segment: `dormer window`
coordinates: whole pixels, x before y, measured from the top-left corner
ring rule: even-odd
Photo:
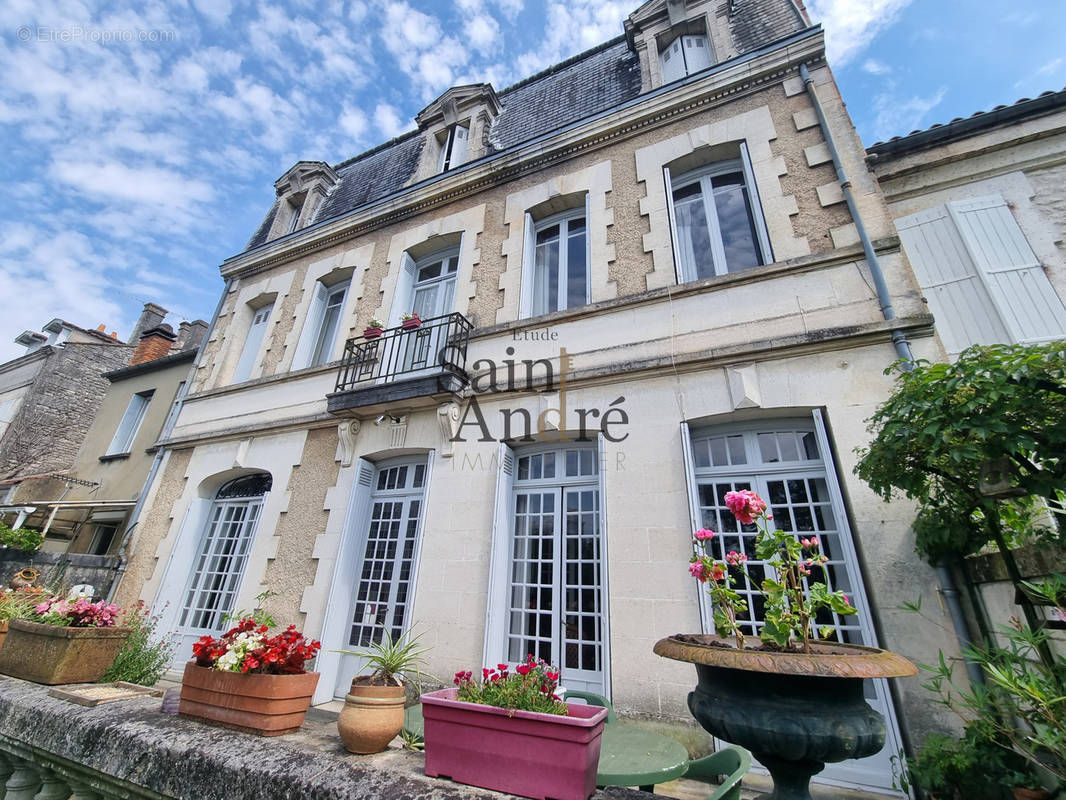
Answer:
[[[663,84],[672,82],[711,66],[713,61],[709,43],[705,34],[679,35],[668,45],[660,51],[660,60]]]
[[[290,213],[290,217],[286,233],[291,233],[297,230],[299,226],[302,208],[306,195],[304,194],[289,199],[288,204]]]
[[[322,162],[301,161],[296,164],[279,179],[275,184],[278,201],[271,213],[273,217],[266,237],[266,241],[290,234],[313,221],[314,214],[322,201],[337,183],[338,178],[335,172],[329,165]]]
[[[447,128],[440,155],[439,172],[444,172],[465,163],[468,150],[469,130],[467,126],[456,123]]]

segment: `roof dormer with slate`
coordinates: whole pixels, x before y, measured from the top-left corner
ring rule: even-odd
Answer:
[[[338,182],[338,175],[328,163],[317,161],[299,161],[275,182],[276,200],[273,208],[254,238],[262,237],[264,242],[295,232],[312,221],[319,206]]]
[[[491,84],[474,84],[452,87],[421,111],[414,119],[425,139],[417,174],[417,179],[424,179],[456,168],[491,152],[489,137],[493,123],[503,109]]]
[[[642,92],[653,90],[775,41],[809,26],[802,4],[796,0],[655,0],[648,1],[629,16],[624,24],[627,42],[640,59]]]

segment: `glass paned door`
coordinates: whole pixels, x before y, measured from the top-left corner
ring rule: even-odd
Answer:
[[[756,525],[741,525],[725,505],[725,495],[730,491],[751,489],[767,501],[773,525],[798,537],[818,536],[821,552],[827,556],[827,579],[815,568],[805,583],[825,581],[830,591],[841,590],[855,598],[856,606],[869,608],[865,597],[861,597],[859,570],[850,534],[831,493],[827,470],[812,426],[784,423],[779,426],[748,430],[733,428],[693,437],[692,445],[700,523],[719,534],[707,542],[707,553],[720,560],[731,550],[747,554],[747,576],[734,568],[735,588],[748,602],[749,612],[741,627],[745,635],[757,637],[763,624],[764,607],[752,584],[761,583],[769,568],[755,554]],[[892,747],[887,745],[879,754],[863,759],[829,765],[817,778],[843,784],[892,790]],[[842,617],[824,608],[816,619],[816,627],[829,626],[836,641],[872,646],[876,640],[867,614]],[[886,717],[892,714],[886,682],[867,680],[863,683],[867,701]],[[705,592],[700,592],[700,603],[709,603]],[[704,619],[709,619],[709,606],[705,606]]]
[[[386,631],[394,641],[406,631],[418,544],[420,519],[424,501],[427,468],[425,462],[396,464],[379,467],[375,473],[365,536],[360,551],[361,561],[357,567],[358,581],[355,590],[355,601],[349,618],[345,646],[354,649],[364,649],[373,643],[382,641]],[[336,696],[345,697],[352,679],[363,668],[360,658],[345,656],[338,674]]]
[[[217,501],[212,505],[208,526],[201,545],[179,619],[179,643],[175,655],[175,664],[181,664],[190,657],[192,644],[203,635],[217,635],[227,629],[228,623],[222,619],[234,609],[237,595],[255,533],[263,500],[259,498],[231,501]]]
[[[595,450],[552,451],[519,457],[513,516],[506,657],[510,663],[522,662],[530,653],[560,667],[564,687],[603,692],[605,670],[600,492],[596,480]],[[526,482],[543,485],[522,487]]]

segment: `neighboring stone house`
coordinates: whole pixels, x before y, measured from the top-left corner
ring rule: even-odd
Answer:
[[[21,496],[18,485],[27,478],[70,469],[108,386],[102,373],[127,363],[134,347],[118,340],[116,334],[107,334],[103,325],[96,330],[88,330],[55,318],[45,325],[41,332],[25,331],[14,341],[26,347],[26,354],[0,365],[0,505],[17,501]]]
[[[343,695],[360,663],[335,649],[364,646],[387,629],[421,631],[435,675],[538,654],[560,665],[565,685],[604,692],[621,713],[690,724],[685,698],[693,683],[692,667],[656,658],[651,646],[664,635],[709,628],[708,610],[687,570],[693,526],[719,530],[715,546],[753,554],[753,532],[738,530],[722,503],[726,490],[751,486],[770,500],[777,523],[818,534],[827,548],[834,587],[854,594],[858,616],[827,620],[843,640],[887,646],[926,664],[951,645],[940,628],[899,610],[902,599],[938,609],[934,573],[915,556],[909,503],[884,504],[852,474],[856,448],[869,441],[864,422],[894,385],[884,371],[903,352],[934,360],[943,354],[884,201],[825,60],[823,33],[792,0],[650,0],[629,16],[622,36],[499,92],[487,84],[453,87],[417,115],[417,130],[343,163],[299,162],[275,184],[278,199],[244,251],[221,264],[225,295],[132,541],[133,557],[118,599],[150,601],[182,638],[179,662],[199,635],[221,631],[227,611],[252,607],[263,590],[277,592],[268,609],[323,641],[317,703]],[[892,792],[891,763],[904,741],[946,724],[918,678],[869,684],[869,699],[890,719],[887,748],[874,758],[828,768],[821,779]],[[853,217],[837,176],[827,134],[835,141],[858,211]],[[384,335],[363,334],[373,317],[383,322]]]
[[[1041,342],[1066,337],[1066,107],[1066,90],[1044,94],[868,147],[870,166],[879,181],[946,350],[953,357],[972,344]]]

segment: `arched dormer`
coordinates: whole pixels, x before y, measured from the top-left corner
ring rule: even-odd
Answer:
[[[276,210],[268,239],[274,239],[291,233],[310,223],[319,205],[339,180],[334,170],[326,162],[314,161],[299,161],[275,182],[276,197]]]
[[[475,84],[452,87],[421,111],[415,118],[419,128],[426,136],[417,178],[424,179],[456,168],[463,164],[481,157],[489,151],[488,137],[491,125],[502,109],[498,98],[491,84]]]

